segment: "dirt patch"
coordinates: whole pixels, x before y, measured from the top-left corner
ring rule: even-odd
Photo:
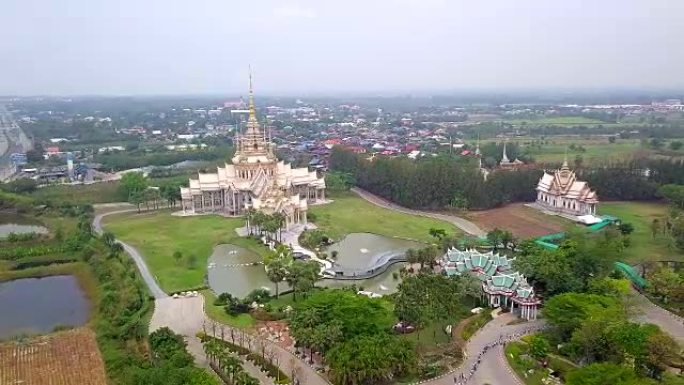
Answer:
[[[93,332],[85,327],[77,329],[34,338],[26,341],[14,341],[0,344],[0,384],[47,385],[107,385],[104,365]]]
[[[563,218],[542,213],[521,203],[515,203],[499,208],[481,211],[470,212],[468,218],[484,229],[490,231],[496,228],[511,231],[517,238],[524,239],[541,236],[562,231],[568,226],[571,222]]]

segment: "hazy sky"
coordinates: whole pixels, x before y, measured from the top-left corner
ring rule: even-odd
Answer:
[[[3,0],[0,9],[0,94],[226,94],[245,93],[248,64],[253,66],[256,93],[269,94],[361,92],[455,91],[474,88],[497,89],[523,88],[684,87],[684,0],[240,0]]]

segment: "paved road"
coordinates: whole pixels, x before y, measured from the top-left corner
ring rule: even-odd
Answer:
[[[194,297],[174,298],[167,295],[159,286],[147,267],[141,254],[132,246],[117,240],[134,260],[144,280],[155,299],[155,308],[150,324],[149,330],[153,331],[163,327],[168,327],[175,332],[186,337],[189,352],[193,355],[198,365],[208,366],[202,345],[196,334],[205,328],[208,332],[214,322],[205,315],[202,296]],[[297,358],[289,351],[267,340],[267,346],[274,351],[276,361],[283,372],[290,377],[295,371],[302,385],[328,385],[329,383],[305,363]],[[103,234],[102,220],[105,216],[123,213],[135,212],[137,209],[123,209],[97,214],[93,221],[93,229],[98,234]],[[251,375],[260,380],[261,384],[274,384],[251,363],[245,362],[243,366]],[[230,332],[230,327],[224,326],[226,337]],[[242,344],[248,348],[246,341]]]
[[[680,345],[684,345],[684,319],[666,310],[655,305],[643,295],[634,290],[634,302],[637,312],[632,318],[636,321],[644,323],[650,323],[658,325],[661,329],[671,335]]]
[[[15,153],[24,153],[32,148],[32,142],[26,135],[22,129],[13,118],[11,114],[4,105],[0,104],[0,181],[7,180],[14,174],[15,170],[10,161],[10,154]]]
[[[512,325],[506,325],[517,318],[509,313],[505,313],[495,318],[478,331],[466,344],[466,357],[464,362],[458,370],[438,378],[422,383],[430,385],[453,385],[456,377],[460,382],[461,375],[469,376],[468,385],[481,385],[485,384],[496,385],[503,385],[520,384],[507,363],[503,354],[503,349],[501,345],[495,345],[496,342],[519,338],[523,335],[540,330],[545,325],[545,321],[538,320]],[[477,363],[478,359],[480,360],[476,371],[470,374],[473,365]],[[487,345],[492,346],[480,356]]]
[[[155,330],[160,327],[167,326],[176,332],[187,337],[189,350],[200,365],[207,364],[201,344],[195,335],[204,328],[211,331],[211,325],[215,322],[206,317],[203,306],[203,297],[173,299],[163,292],[149,271],[140,253],[133,247],[119,241],[134,260],[155,299],[155,310],[150,325],[150,330]],[[514,325],[506,325],[515,318],[508,312],[494,319],[472,337],[466,345],[466,358],[463,365],[457,371],[424,383],[432,385],[442,385],[453,384],[454,377],[469,373],[484,347],[502,339],[517,338],[523,334],[536,330],[544,325],[544,321],[540,320]],[[472,385],[490,384],[495,385],[519,385],[519,382],[509,367],[503,354],[503,348],[497,344],[483,354],[479,365],[467,384]],[[653,304],[637,292],[634,303],[639,311],[633,318],[638,321],[657,324],[681,343],[684,342],[684,325],[681,319]],[[328,385],[328,382],[302,361],[294,357],[291,352],[275,344],[266,342],[275,351],[279,367],[289,376],[295,369],[299,374],[300,384],[313,385]],[[101,221],[104,216],[135,211],[134,208],[103,213],[96,216],[93,222],[93,228],[99,235],[103,232]],[[250,364],[246,364],[245,368],[265,384],[271,383]],[[362,195],[366,199],[373,199],[372,195]],[[224,326],[227,336],[230,328]],[[365,192],[354,191],[360,195]],[[406,210],[411,214],[415,210]]]
[[[369,202],[381,207],[395,211],[407,214],[427,217],[444,221],[451,223],[463,231],[471,235],[480,237],[482,236],[486,236],[486,232],[480,228],[474,223],[463,218],[452,215],[443,214],[425,211],[409,209],[398,205],[362,189],[358,188],[353,188],[350,190]]]
[[[126,252],[132,257],[138,268],[145,282],[155,299],[161,299],[169,297],[159,286],[145,263],[143,258],[137,249],[121,241],[116,241],[121,244]],[[135,209],[127,209],[123,210],[120,210],[103,213],[96,215],[93,221],[93,229],[98,234],[103,234],[102,219],[106,216],[115,214],[126,213],[135,211]]]

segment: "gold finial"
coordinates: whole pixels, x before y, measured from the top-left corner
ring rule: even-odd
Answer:
[[[254,103],[253,88],[252,78],[252,74],[251,65],[249,68],[249,116],[250,120],[255,119],[256,119],[256,112]]]

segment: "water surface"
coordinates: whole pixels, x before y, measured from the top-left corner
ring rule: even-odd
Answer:
[[[274,294],[276,285],[269,280],[262,265],[252,265],[252,263],[263,260],[257,253],[235,245],[223,244],[216,247],[209,259],[208,271],[207,275],[210,288],[216,293],[227,292],[241,299],[254,289],[261,288],[267,288]],[[392,266],[385,272],[374,278],[363,280],[346,281],[330,279],[321,279],[316,285],[322,287],[342,287],[354,284],[359,287],[382,294],[387,294],[395,292],[400,280],[393,277],[393,273],[398,271],[404,264],[400,263]],[[278,285],[281,292],[290,289],[285,281]]]
[[[28,334],[47,333],[52,331],[57,326],[82,326],[88,321],[90,309],[89,301],[79,286],[75,277],[70,275],[63,275],[40,278],[26,278],[0,283],[0,338],[6,338],[24,333]]]
[[[14,214],[0,213],[0,238],[5,238],[11,233],[20,234],[33,233],[46,234],[49,230],[39,222],[30,218],[20,215]]]
[[[399,238],[395,238],[369,233],[351,233],[341,240],[328,247],[326,251],[330,257],[333,251],[337,252],[336,266],[345,271],[345,275],[352,275],[347,273],[353,272],[362,273],[368,270],[382,266],[388,259],[397,256],[402,255],[410,248],[420,248],[426,246],[419,242]]]

